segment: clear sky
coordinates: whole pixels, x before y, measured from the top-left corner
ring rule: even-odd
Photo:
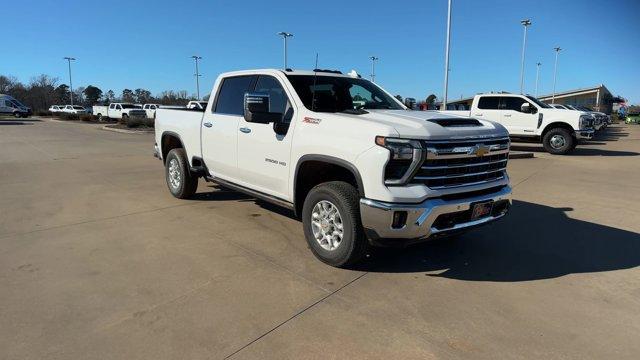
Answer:
[[[112,89],[118,94],[125,88],[145,88],[155,93],[168,89],[195,92],[193,61],[190,55],[201,55],[201,92],[207,94],[219,72],[251,68],[282,67],[282,40],[275,33],[285,31],[295,34],[289,43],[289,66],[298,69],[312,69],[318,51],[320,67],[370,74],[370,55],[380,57],[376,70],[376,81],[392,93],[424,99],[429,93],[442,96],[447,0],[365,1],[278,1],[274,0],[198,1],[131,1],[22,0],[4,2],[2,20],[3,45],[0,51],[0,74],[11,75],[26,83],[31,76],[43,73],[58,77],[66,84],[68,77],[64,56],[77,57],[73,67],[74,87],[92,84],[104,90]],[[640,0],[566,0],[520,1],[512,0],[453,0],[450,99],[486,91],[519,91],[520,60],[523,32],[520,20],[529,16],[534,23],[529,29],[526,63],[525,91],[533,94],[535,85],[535,62],[542,62],[539,94],[546,94],[552,91],[554,46],[562,46],[559,63],[557,90],[561,91],[604,83],[614,95],[624,96],[634,103],[640,102]]]

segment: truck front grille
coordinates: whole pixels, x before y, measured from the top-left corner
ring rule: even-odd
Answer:
[[[427,141],[423,145],[427,150],[425,159],[420,168],[413,177],[411,183],[421,183],[432,189],[440,189],[476,185],[500,180],[505,177],[510,143],[509,137],[501,138],[438,142]]]

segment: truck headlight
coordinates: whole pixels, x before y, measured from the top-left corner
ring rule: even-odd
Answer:
[[[580,129],[587,129],[593,127],[594,121],[594,119],[592,115],[581,115],[580,118]]]
[[[418,168],[423,160],[423,149],[420,141],[416,140],[394,138],[390,138],[382,136],[378,136],[374,139],[376,144],[389,150],[390,156],[385,168],[385,185],[403,185],[407,183],[413,174]]]

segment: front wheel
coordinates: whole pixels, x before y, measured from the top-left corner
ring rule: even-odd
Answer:
[[[167,185],[172,195],[177,198],[182,199],[190,198],[196,193],[198,182],[198,178],[192,174],[189,169],[189,164],[187,159],[185,150],[182,148],[171,149],[166,157],[165,168],[165,172]]]
[[[13,113],[13,114],[15,118],[19,118],[21,117],[21,113],[16,111],[16,112]]]
[[[573,135],[569,130],[562,128],[555,128],[550,130],[544,135],[543,140],[543,145],[545,149],[548,153],[559,155],[563,155],[569,153],[575,148],[576,140]]]
[[[359,206],[359,196],[357,190],[351,185],[345,182],[335,181],[321,184],[311,189],[306,198],[303,205],[302,217],[305,237],[312,252],[319,260],[336,267],[347,267],[353,265],[364,257],[368,248],[368,243],[361,225]]]

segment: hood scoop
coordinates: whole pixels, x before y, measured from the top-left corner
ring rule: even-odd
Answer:
[[[443,127],[466,127],[483,126],[478,120],[470,118],[441,118],[439,119],[432,119],[426,120],[439,125]]]

